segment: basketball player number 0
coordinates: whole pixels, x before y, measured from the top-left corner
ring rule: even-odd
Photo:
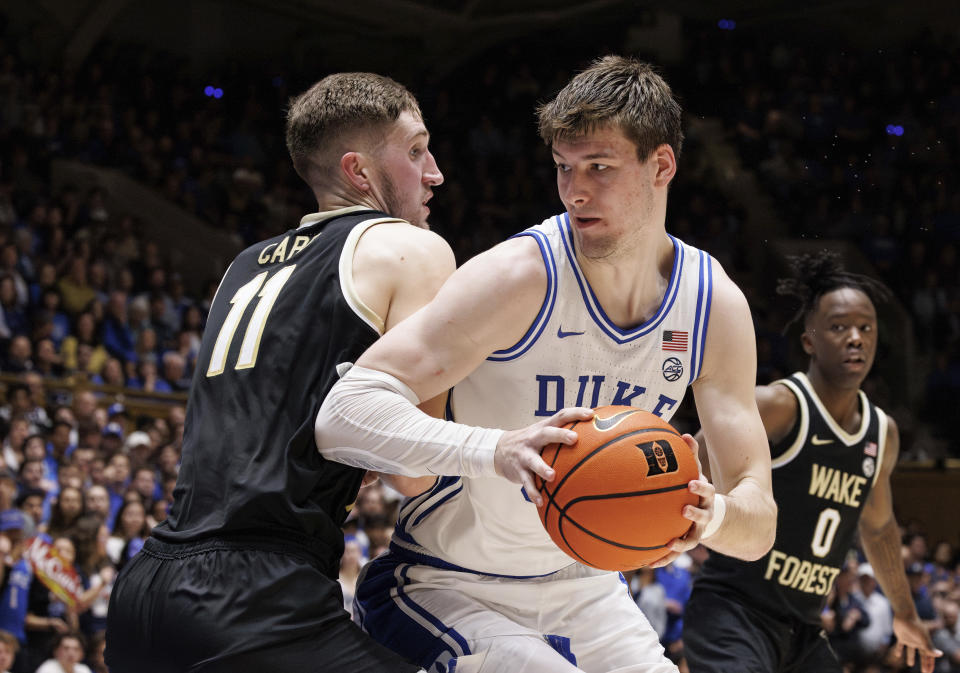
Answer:
[[[814,554],[818,557],[822,557],[826,556],[832,546],[833,541],[841,520],[839,511],[833,508],[825,508],[820,515],[815,530],[811,544],[811,548]]]
[[[240,349],[235,369],[251,368],[255,365],[265,324],[273,306],[281,290],[296,267],[295,264],[283,268],[267,281],[268,272],[264,271],[238,289],[230,301],[232,307],[221,327],[214,346],[207,372],[208,377],[216,376],[224,371],[229,350],[235,333],[248,305],[258,295],[260,299],[248,323]]]

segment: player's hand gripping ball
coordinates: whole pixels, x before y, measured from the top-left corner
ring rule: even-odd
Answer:
[[[686,533],[693,523],[681,515],[684,505],[698,505],[699,498],[688,490],[688,482],[699,477],[697,462],[689,446],[669,423],[646,411],[626,406],[597,407],[591,421],[576,421],[565,426],[578,434],[578,442],[571,446],[550,445],[543,448],[540,456],[557,472],[554,480],[548,483],[535,476],[535,484],[543,498],[543,505],[538,508],[541,521],[555,543],[575,560],[595,568],[620,571],[633,570],[661,558],[669,551],[665,546],[669,541]]]

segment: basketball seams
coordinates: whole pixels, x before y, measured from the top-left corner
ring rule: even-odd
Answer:
[[[623,549],[634,551],[650,551],[665,548],[667,543],[649,547],[642,547],[630,545],[605,538],[586,528],[571,517],[565,517],[565,520],[572,524],[589,536],[606,544]],[[574,549],[567,540],[562,530],[562,519],[559,523],[560,533],[568,547],[572,550]],[[585,558],[574,550],[581,559]]]
[[[613,405],[594,409],[593,421],[604,414],[608,421],[623,416],[611,427],[598,427],[589,421],[574,421],[564,427],[578,430],[578,443],[571,447],[554,444],[541,450],[542,459],[559,474],[556,482],[548,482],[535,475],[535,484],[544,501],[538,509],[542,523],[556,544],[576,561],[597,568],[620,571],[645,566],[666,552],[667,539],[676,536],[680,506],[689,502],[687,473],[694,474],[692,453],[683,450],[682,434],[660,418],[646,411],[625,406]]]
[[[551,506],[557,507],[559,519],[558,520],[558,527],[565,516],[564,510],[556,503],[555,496],[567,480],[584,464],[596,455],[623,439],[642,434],[653,432],[662,432],[680,437],[682,436],[675,429],[659,426],[655,427],[642,428],[625,433],[609,440],[595,449],[569,468],[564,476],[551,492],[548,488],[545,480],[540,479],[541,485],[537,490],[548,498],[541,520],[546,521],[550,513]],[[551,467],[553,467],[562,449],[556,447]]]
[[[623,439],[641,434],[652,432],[663,432],[681,437],[680,433],[674,430],[661,427],[651,427],[634,430],[620,435],[606,442],[595,449],[585,456],[578,462],[570,467],[568,471],[554,489],[554,494],[558,491],[572,474],[574,474],[583,464],[587,462],[596,455]]]
[[[654,495],[669,492],[687,489],[688,483],[682,483],[676,485],[654,489],[649,489],[641,491],[587,495],[578,497],[565,504],[562,509],[564,512],[573,505],[583,501],[608,499],[624,497],[639,497],[647,495]]]

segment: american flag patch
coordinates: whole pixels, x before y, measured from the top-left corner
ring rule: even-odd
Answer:
[[[878,452],[878,448],[877,443],[873,442],[867,442],[864,447],[864,454],[868,456],[876,457]]]
[[[667,351],[679,351],[683,352],[687,351],[688,345],[688,331],[664,330],[662,334],[662,350]]]

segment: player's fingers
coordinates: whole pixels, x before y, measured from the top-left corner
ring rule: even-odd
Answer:
[[[583,420],[587,420],[593,418],[594,414],[593,410],[585,407],[570,407],[562,409],[552,416],[548,421],[548,425],[557,426],[562,426],[574,421]]]
[[[533,503],[538,507],[542,505],[542,497],[540,493],[536,488],[533,480],[529,472],[523,472],[521,476],[521,482],[525,491]]]
[[[921,667],[922,673],[934,673],[936,662],[936,658],[934,655],[923,653],[925,654],[921,654]]]
[[[687,444],[690,448],[696,464],[698,474],[703,476],[703,472],[699,454],[699,444],[693,436],[688,433],[684,433],[681,437]]]
[[[666,548],[674,554],[678,555],[695,547],[699,542],[704,527],[696,524],[692,523],[685,533],[681,536],[673,538],[666,544]]]
[[[538,432],[534,441],[538,444],[537,450],[544,446],[557,443],[565,445],[571,445],[577,442],[578,436],[574,431],[568,430],[562,427],[544,426]]]
[[[690,480],[688,484],[688,489],[693,493],[701,497],[701,501],[704,505],[709,507],[712,503],[716,493],[715,487],[707,481],[700,479]]]
[[[906,655],[906,660],[908,667],[913,667],[915,660],[916,656],[916,652],[915,648],[911,647],[905,647]]]
[[[648,565],[653,568],[658,568],[663,567],[673,562],[681,554],[674,552],[670,552]]]
[[[552,481],[555,475],[555,471],[543,460],[539,454],[534,453],[525,461],[524,470],[524,474],[532,480],[532,474],[536,474],[546,481]]]
[[[697,524],[700,524],[706,526],[712,518],[712,513],[708,508],[698,507],[691,505],[685,505],[681,511],[683,517]]]

